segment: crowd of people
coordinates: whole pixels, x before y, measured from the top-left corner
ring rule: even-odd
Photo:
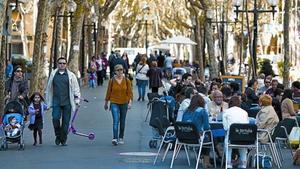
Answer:
[[[225,130],[228,130],[232,123],[249,123],[250,110],[253,105],[260,107],[254,116],[258,128],[268,130],[270,133],[280,121],[286,118],[291,118],[296,119],[299,107],[293,106],[300,103],[300,81],[293,82],[291,88],[284,88],[275,77],[262,75],[257,79],[252,79],[248,81],[247,87],[240,86],[235,83],[224,83],[221,78],[217,77],[205,82],[198,79],[193,69],[197,71],[197,66],[191,66],[175,59],[169,54],[164,55],[161,53],[150,54],[149,58],[145,55],[138,54],[135,59],[133,65],[135,76],[129,74],[130,67],[128,57],[125,52],[122,56],[118,53],[112,52],[108,60],[106,54],[102,52],[101,57],[92,57],[88,67],[89,87],[103,86],[104,79],[108,79],[107,75],[107,68],[110,69],[110,78],[106,92],[104,107],[105,110],[110,110],[113,118],[113,136],[112,145],[124,144],[124,138],[126,115],[133,101],[133,78],[135,80],[138,91],[137,101],[145,101],[146,92],[158,93],[165,82],[169,83],[171,87],[165,92],[176,100],[176,104],[173,119],[169,119],[172,123],[179,121],[191,122],[195,124],[200,134],[205,130],[209,129],[209,121],[222,121]],[[42,134],[44,113],[48,108],[52,108],[52,121],[55,134],[55,144],[67,146],[67,139],[68,129],[72,111],[76,110],[76,105],[79,104],[81,95],[77,78],[74,73],[67,69],[67,59],[62,57],[57,60],[58,68],[51,72],[48,82],[45,94],[45,100],[40,93],[35,93],[28,99],[28,82],[22,75],[22,68],[18,66],[14,68],[13,72],[8,74],[8,80],[5,87],[8,101],[19,99],[27,104],[30,121],[29,129],[33,131],[34,145],[37,145],[37,134],[39,137],[39,144],[42,144]],[[244,149],[239,149],[240,159],[239,168],[246,168],[246,157],[247,151]],[[217,156],[221,157],[223,149],[219,143],[228,141],[227,134],[223,139],[215,140]],[[204,157],[204,166],[211,167],[209,159],[209,149],[204,149],[203,153]],[[269,142],[268,137],[264,134],[260,134],[259,137],[262,142]],[[227,159],[228,168],[234,167],[231,159]],[[10,119],[9,126],[16,126],[14,120]],[[7,131],[13,135],[12,127],[7,126]],[[228,150],[231,155],[232,150]],[[148,86],[151,90],[147,91]]]

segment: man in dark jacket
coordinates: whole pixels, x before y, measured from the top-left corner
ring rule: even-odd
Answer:
[[[121,57],[118,53],[114,52],[112,52],[111,56],[109,58],[110,74],[110,77],[111,79],[114,75],[114,67],[119,64],[121,64],[125,70],[125,72],[128,72],[128,67],[124,60]]]

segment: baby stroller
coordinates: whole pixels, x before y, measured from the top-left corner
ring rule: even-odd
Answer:
[[[156,142],[161,141],[162,136],[164,135],[167,128],[171,125],[171,121],[170,117],[172,117],[173,111],[172,104],[170,104],[169,100],[167,100],[165,96],[161,97],[154,97],[150,102],[151,111],[150,122],[149,124],[152,128],[153,133],[153,137],[149,142],[149,147],[152,148],[156,148],[158,144],[159,143]]]
[[[24,143],[23,132],[25,124],[24,123],[24,112],[23,107],[21,103],[17,101],[11,101],[7,103],[4,109],[4,113],[2,119],[2,127],[3,135],[4,135],[2,140],[0,150],[5,150],[8,148],[8,144],[18,143],[19,147],[19,150],[24,150],[25,146]],[[15,118],[17,123],[20,124],[20,127],[18,132],[14,135],[13,136],[8,134],[9,133],[5,131],[5,127],[9,124],[9,119],[14,117]]]

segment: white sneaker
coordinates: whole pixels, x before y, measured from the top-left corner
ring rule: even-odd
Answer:
[[[112,139],[112,144],[116,146],[117,144],[118,146],[118,142],[117,139]]]
[[[124,141],[121,137],[118,142],[120,144],[124,144]]]

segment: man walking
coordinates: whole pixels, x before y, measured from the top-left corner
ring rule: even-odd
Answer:
[[[46,101],[49,107],[53,107],[52,114],[52,120],[56,138],[55,140],[55,144],[58,145],[66,146],[67,137],[69,124],[71,116],[71,112],[75,110],[80,101],[80,90],[76,75],[67,69],[67,62],[66,58],[61,57],[57,59],[58,68],[53,71],[52,72],[49,78],[45,94],[46,94]],[[62,117],[62,124],[60,121]]]

